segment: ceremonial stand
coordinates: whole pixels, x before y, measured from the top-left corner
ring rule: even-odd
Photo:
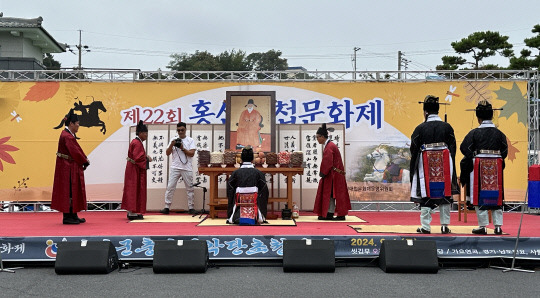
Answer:
[[[224,174],[228,176],[234,171],[238,169],[234,167],[199,167],[199,173],[209,176],[210,183],[209,190],[209,218],[217,218],[217,210],[227,210],[228,199],[225,197],[220,198],[218,195],[218,177]],[[303,175],[305,169],[301,167],[270,167],[266,168],[262,167],[256,167],[262,172],[266,174],[281,174],[287,176],[287,197],[272,197],[268,199],[268,203],[281,202],[287,203],[289,207],[292,206],[292,177],[295,175]]]

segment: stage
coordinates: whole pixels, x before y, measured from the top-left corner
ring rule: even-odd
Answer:
[[[458,220],[458,212],[451,213],[451,234],[441,234],[438,213],[433,214],[432,234],[419,234],[415,232],[419,224],[419,211],[387,212],[354,211],[350,213],[347,221],[326,221],[310,220],[315,214],[303,211],[297,221],[270,221],[271,225],[253,226],[226,225],[224,218],[214,219],[212,223],[205,215],[201,217],[178,213],[167,215],[148,213],[143,221],[128,221],[125,211],[88,211],[79,213],[88,222],[77,225],[63,225],[61,212],[0,212],[0,250],[5,261],[31,262],[54,261],[56,256],[56,243],[63,241],[79,241],[83,239],[94,241],[111,240],[121,260],[152,260],[154,240],[188,240],[195,239],[206,240],[209,248],[210,258],[216,260],[260,260],[281,258],[283,239],[331,239],[335,241],[336,259],[377,258],[382,241],[390,239],[436,240],[438,258],[470,259],[475,258],[512,258],[521,216],[520,212],[504,212],[503,235],[493,235],[493,224],[488,225],[488,235],[475,235],[470,232],[477,224],[475,214],[469,214],[467,223]],[[540,215],[525,213],[518,247],[517,258],[527,260],[540,260]]]

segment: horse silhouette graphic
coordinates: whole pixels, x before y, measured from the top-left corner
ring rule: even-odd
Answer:
[[[100,120],[99,115],[100,111],[107,112],[107,110],[101,101],[94,101],[88,105],[83,105],[81,101],[74,103],[73,111],[79,111],[82,113],[77,115],[79,120],[79,125],[85,127],[92,127],[96,126],[101,127],[100,131],[104,134],[106,133],[106,126],[104,121]],[[63,119],[58,126],[54,127],[54,129],[58,129],[64,126],[65,119]]]

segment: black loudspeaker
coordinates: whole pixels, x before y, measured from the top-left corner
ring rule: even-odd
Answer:
[[[58,274],[106,274],[118,268],[118,255],[114,247],[110,241],[88,241],[84,240],[79,242],[61,242],[57,244],[58,249],[55,264],[55,272]]]
[[[305,239],[303,240],[283,240],[283,268],[284,272],[335,272],[335,255],[334,240],[317,240]]]
[[[382,270],[388,273],[437,273],[439,268],[438,265],[437,249],[435,241],[425,240],[420,241],[406,240],[385,240],[382,244],[379,256],[379,265]]]
[[[204,273],[207,271],[209,260],[208,246],[204,240],[160,240],[155,241],[153,262],[153,273]]]

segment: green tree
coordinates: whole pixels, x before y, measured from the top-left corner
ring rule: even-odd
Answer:
[[[508,43],[508,36],[500,35],[498,32],[487,31],[483,32],[475,32],[471,34],[466,38],[461,39],[460,41],[452,42],[451,45],[458,54],[471,54],[475,62],[470,63],[474,65],[474,69],[479,69],[479,64],[484,59],[496,55],[497,53],[505,57],[510,57],[513,53],[512,48],[512,44]]]
[[[457,56],[443,56],[442,58],[443,64],[441,65],[437,65],[436,68],[438,70],[455,70],[459,68],[459,67],[467,62],[464,58]]]
[[[501,35],[497,32],[488,31],[474,32],[467,37],[455,42],[452,42],[451,45],[457,54],[470,54],[475,61],[468,61],[464,58],[460,56],[445,56],[442,58],[443,64],[435,67],[440,70],[448,69],[455,70],[460,66],[465,64],[469,64],[473,65],[473,69],[496,69],[501,68],[496,65],[490,65],[480,66],[480,62],[484,59],[499,54],[505,57],[511,57],[513,54],[512,45],[508,41],[508,36]]]
[[[248,55],[247,58],[249,64],[253,70],[260,71],[271,71],[286,70],[288,67],[287,59],[280,57],[282,53],[281,51],[277,51],[272,49],[264,53],[253,53]]]
[[[43,65],[49,70],[59,70],[61,67],[61,63],[58,61],[54,59],[53,55],[49,53],[45,53],[43,56]]]
[[[281,51],[272,50],[262,53],[253,53],[248,55],[242,50],[234,50],[224,52],[214,56],[207,51],[197,51],[193,54],[183,53],[175,53],[170,56],[172,60],[168,64],[167,68],[177,71],[252,71],[250,70],[265,71],[286,70],[288,67],[287,60],[281,57]],[[188,74],[182,76],[188,78],[192,78],[195,76]],[[214,76],[209,73],[208,78]]]
[[[220,65],[220,70],[227,71],[247,71],[251,70],[250,66],[248,62],[247,57],[245,52],[240,50],[236,51],[233,48],[230,52],[226,51],[218,55],[217,59]]]
[[[532,51],[528,49],[523,49],[520,53],[520,57],[511,57],[509,69],[525,69],[540,68],[540,24],[536,24],[531,31],[532,33],[536,33],[536,36],[529,38],[524,39],[525,45],[537,51],[536,55],[532,57]]]
[[[172,60],[167,67],[172,70],[181,71],[216,71],[221,70],[219,62],[217,57],[206,51],[197,51],[193,54],[183,53],[178,54],[176,53],[171,55]]]

